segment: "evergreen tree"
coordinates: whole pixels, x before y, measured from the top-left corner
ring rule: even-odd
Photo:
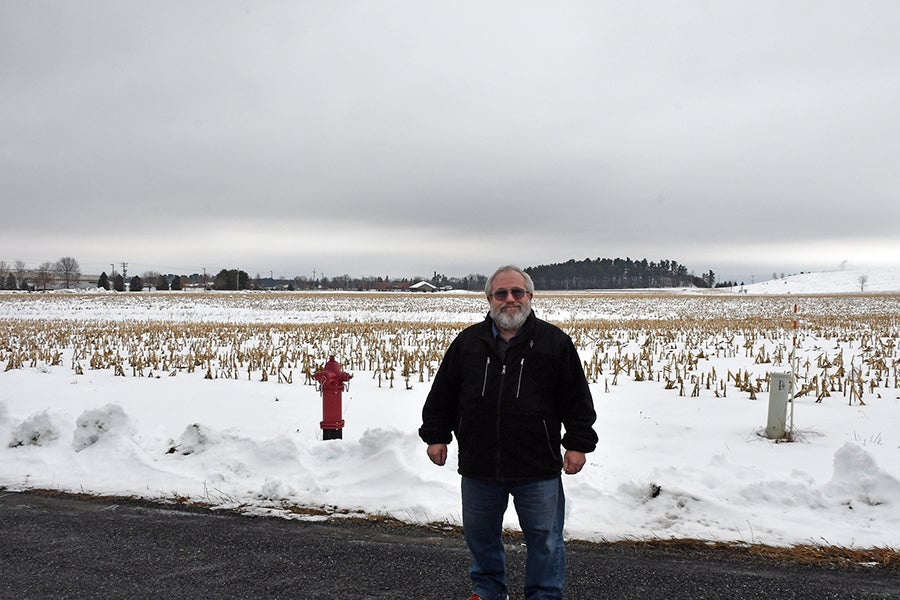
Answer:
[[[572,259],[564,263],[525,268],[539,289],[615,289],[655,287],[706,286],[703,279],[691,276],[686,267],[674,261],[664,259],[657,263],[644,259],[636,261],[628,257],[620,259],[599,258],[595,260],[587,259],[580,261]]]
[[[130,281],[129,286],[129,291],[136,292],[143,290],[143,283],[142,279],[138,276],[133,276]]]
[[[228,289],[235,290],[236,288],[233,278],[229,283],[229,271],[223,268],[215,277],[213,283],[213,288],[216,290],[224,290]]]
[[[165,291],[170,289],[169,283],[166,277],[160,274],[156,279],[155,286],[158,291]]]
[[[102,289],[109,290],[110,288],[110,282],[108,277],[105,271],[101,273],[101,274],[98,280],[97,287]]]
[[[174,291],[179,291],[183,289],[182,280],[181,276],[175,275],[172,279],[170,286],[170,289]]]
[[[125,292],[125,286],[124,277],[120,274],[115,274],[113,281],[113,287],[116,291],[121,292]]]
[[[230,270],[222,269],[216,276],[214,282],[214,289],[223,291],[248,289],[249,275],[242,270],[238,270],[234,269]]]

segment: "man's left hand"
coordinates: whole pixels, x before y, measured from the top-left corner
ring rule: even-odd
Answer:
[[[564,457],[563,469],[566,474],[576,474],[581,471],[586,461],[586,457],[585,453],[572,450],[566,450]]]

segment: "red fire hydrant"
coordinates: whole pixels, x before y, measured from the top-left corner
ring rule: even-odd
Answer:
[[[350,387],[348,382],[352,375],[342,371],[339,363],[331,356],[324,369],[315,373],[313,377],[319,382],[323,400],[323,419],[320,424],[323,434],[323,440],[342,439],[342,431],[344,424],[342,417],[342,392]]]

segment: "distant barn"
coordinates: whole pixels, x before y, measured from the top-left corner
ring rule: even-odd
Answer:
[[[426,281],[420,281],[420,282],[410,285],[409,288],[410,291],[421,292],[435,292],[438,288],[430,283]]]

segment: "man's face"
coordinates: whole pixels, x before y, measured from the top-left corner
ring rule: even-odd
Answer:
[[[508,271],[497,274],[492,283],[492,294],[489,300],[490,304],[490,315],[499,328],[509,331],[515,331],[519,329],[527,318],[531,311],[531,301],[532,295],[526,291],[525,281],[521,274],[514,271]],[[516,299],[514,294],[521,294],[521,298]]]

